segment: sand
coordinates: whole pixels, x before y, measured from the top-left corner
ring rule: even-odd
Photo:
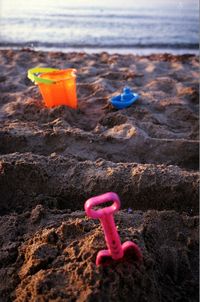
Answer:
[[[0,50],[1,73],[0,78],[0,250],[0,301],[134,301],[198,301],[198,187],[199,183],[198,160],[198,79],[199,65],[198,58],[192,55],[175,56],[166,54],[146,56],[73,53],[53,53],[37,52],[26,49],[20,51],[14,50]],[[144,258],[143,264],[139,266],[135,263],[113,263],[109,268],[95,267],[96,252],[106,247],[99,221],[88,219],[83,211],[84,202],[90,197],[110,191],[117,192],[121,200],[122,210],[115,216],[122,242],[129,240],[135,241],[140,247]],[[79,105],[76,111],[64,106],[48,109],[44,105],[37,87],[27,79],[26,73],[28,69],[38,66],[77,69],[77,90]],[[121,110],[114,109],[109,103],[109,99],[120,92],[124,86],[131,86],[140,96],[139,100],[131,107]]]

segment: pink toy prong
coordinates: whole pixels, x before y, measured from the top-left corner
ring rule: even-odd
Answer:
[[[111,256],[108,250],[102,250],[98,252],[96,259],[96,264],[97,266],[101,265],[106,266],[108,265],[113,261]]]
[[[126,242],[122,244],[122,248],[124,255],[124,260],[129,260],[133,261],[135,260],[137,262],[141,263],[143,259],[142,254],[139,247],[138,246],[138,245],[133,242],[129,241],[126,241]]]
[[[95,219],[99,219],[103,216],[107,214],[115,213],[120,207],[120,202],[119,198],[117,194],[113,192],[109,192],[95,197],[93,197],[87,200],[84,206],[86,212],[88,216]],[[104,203],[109,202],[109,201],[113,201],[113,203],[111,206],[96,210],[93,209],[93,207],[97,206]]]
[[[122,258],[118,259],[118,260],[123,261],[133,262],[134,261],[138,263],[141,263],[143,259],[141,252],[138,246],[134,242],[128,241],[122,244],[123,255],[124,254]],[[96,260],[96,264],[97,266],[101,265],[106,266],[112,263],[113,259],[111,255],[110,254],[109,250],[102,250],[98,252]]]

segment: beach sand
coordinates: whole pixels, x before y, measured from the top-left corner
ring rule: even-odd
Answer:
[[[145,56],[74,53],[37,52],[27,49],[22,50],[0,50],[0,202],[0,301],[134,301],[198,301],[198,184],[199,180],[198,165],[198,112],[199,94],[198,90],[199,64],[198,57],[191,55],[174,56],[166,54]],[[88,198],[109,191],[117,192],[120,198],[122,210],[115,216],[122,242],[129,240],[134,241],[140,246],[144,259],[142,265],[114,262],[109,268],[95,267],[96,252],[106,247],[99,221],[88,219],[83,211],[84,203]],[[37,87],[27,79],[27,70],[36,66],[77,69],[77,81],[78,111],[64,106],[48,109],[44,105]],[[124,86],[132,87],[140,96],[137,102],[130,107],[122,110],[116,110],[108,103],[111,97],[120,93]]]

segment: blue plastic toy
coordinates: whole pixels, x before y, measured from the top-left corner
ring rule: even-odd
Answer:
[[[123,90],[123,93],[114,97],[113,98],[112,96],[111,103],[114,107],[118,109],[122,109],[128,107],[132,104],[137,100],[139,96],[138,94],[133,92],[129,87],[125,87]]]

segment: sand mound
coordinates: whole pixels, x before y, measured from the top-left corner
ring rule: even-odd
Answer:
[[[21,154],[17,153],[0,156],[0,188],[2,201],[0,205],[0,211],[5,214],[11,211],[21,212],[29,209],[38,204],[42,204],[61,209],[67,208],[74,209],[83,209],[85,200],[89,197],[109,191],[113,191],[118,193],[122,200],[122,208],[130,207],[134,209],[140,209],[144,210],[151,209],[174,209],[178,211],[186,211],[191,214],[198,212],[198,196],[199,176],[198,172],[185,171],[176,166],[155,165],[151,164],[117,163],[110,162],[100,159],[94,162],[90,161],[79,161],[75,158],[69,158],[58,156],[54,154],[49,157],[35,155],[28,153]]]
[[[103,268],[95,266],[96,253],[105,246],[102,232],[98,222],[85,217],[83,212],[68,213],[56,210],[47,210],[39,205],[34,209],[21,215],[14,214],[0,218],[2,227],[0,237],[2,248],[0,255],[2,264],[1,271],[1,297],[5,297],[5,302],[8,293],[16,287],[16,292],[12,292],[12,301],[52,301],[132,301],[133,297],[138,301],[197,301],[198,291],[198,217],[190,217],[185,214],[180,215],[173,211],[149,211],[145,213],[137,210],[134,214],[123,211],[116,216],[116,221],[122,241],[133,240],[140,245],[144,258],[143,264],[139,267],[134,263],[114,263],[109,267]]]

